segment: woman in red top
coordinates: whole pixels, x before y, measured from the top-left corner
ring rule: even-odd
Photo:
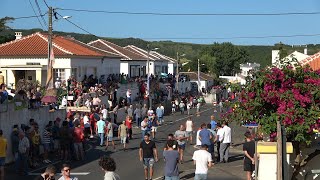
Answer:
[[[132,123],[132,117],[128,115],[126,118],[125,126],[126,125],[128,129],[128,135],[129,139],[132,139],[132,125],[133,121]]]
[[[90,131],[91,135],[90,138],[93,138],[93,132],[95,129],[94,114],[92,111],[89,117],[90,123]]]

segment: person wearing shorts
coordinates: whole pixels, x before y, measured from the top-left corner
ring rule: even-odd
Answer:
[[[112,142],[113,148],[116,149],[114,140],[113,139],[113,124],[112,122],[108,122],[107,128],[106,129],[106,133],[105,133],[107,137],[106,141],[105,142],[106,146],[105,150],[107,150],[109,145],[109,142]]]
[[[151,128],[152,138],[155,139],[155,134],[156,136],[157,129],[159,125],[159,122],[155,114],[153,114],[153,116],[151,120],[152,127]]]
[[[176,131],[174,135],[178,143],[178,149],[180,156],[180,163],[183,163],[183,153],[185,149],[186,143],[186,139],[188,139],[188,137],[185,130],[185,126],[184,125],[180,125],[180,129]]]
[[[194,128],[193,122],[191,118],[190,116],[186,122],[186,132],[188,139],[188,140],[190,144],[191,146],[192,144],[192,139],[193,141],[192,136],[192,135]]]
[[[254,159],[255,149],[255,143],[252,138],[252,136],[250,132],[246,132],[245,135],[246,141],[243,146],[244,156],[244,171],[246,171],[246,175],[248,180],[251,180],[252,174],[255,169],[255,163]]]
[[[145,179],[148,180],[148,171],[149,173],[149,179],[151,180],[153,175],[153,167],[154,163],[158,161],[158,155],[156,147],[155,142],[154,142],[150,140],[150,136],[149,134],[145,134],[144,137],[144,139],[140,144],[139,154],[140,160],[143,164],[144,170]]]
[[[128,142],[126,142],[128,134],[127,132],[128,130],[127,126],[125,125],[126,121],[122,121],[124,122],[119,126],[118,133],[118,137],[121,141],[121,144],[123,144],[123,149],[125,152],[126,148],[126,143]]]

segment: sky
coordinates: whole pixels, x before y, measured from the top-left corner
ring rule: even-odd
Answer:
[[[204,44],[210,44],[216,42],[231,42],[238,45],[273,45],[280,42],[291,45],[320,44],[320,24],[318,22],[320,18],[320,14],[306,15],[270,16],[169,16],[96,13],[61,10],[58,9],[61,8],[107,11],[165,13],[174,14],[194,14],[198,13],[202,14],[219,13],[239,14],[268,13],[283,13],[294,12],[301,13],[320,12],[320,0],[266,0],[264,1],[252,0],[182,0],[71,0],[46,0],[48,5],[57,8],[56,11],[63,16],[72,16],[69,20],[91,33],[102,37],[125,38],[131,37],[154,41],[157,40],[170,40],[178,42],[184,42]],[[0,0],[0,18],[7,16],[16,18],[35,15],[30,4],[32,4],[37,14],[40,14],[36,5],[36,0]],[[28,19],[18,19],[13,22],[8,24],[11,28],[22,29],[40,28],[47,29],[45,25],[41,26],[37,18],[30,18]],[[53,22],[53,30],[69,32],[87,33],[62,19]],[[310,35],[319,34],[318,36],[289,37],[255,38],[233,38],[235,37],[288,36],[297,35]],[[37,0],[42,13],[48,12],[48,9],[43,0]],[[48,20],[48,15],[44,16],[46,23]]]

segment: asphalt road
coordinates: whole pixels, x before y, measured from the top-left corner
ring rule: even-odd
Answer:
[[[139,160],[138,152],[141,139],[140,129],[134,128],[134,133],[133,138],[128,145],[129,151],[122,151],[122,146],[118,140],[116,141],[117,147],[116,151],[110,150],[105,152],[104,147],[95,146],[98,144],[97,139],[91,141],[87,144],[86,159],[85,161],[75,161],[71,162],[72,168],[71,173],[80,179],[89,180],[103,179],[104,173],[98,164],[99,157],[103,155],[109,155],[114,158],[117,164],[117,169],[116,171],[120,176],[122,180],[144,180],[143,168],[142,164]],[[245,129],[241,127],[231,125],[234,135],[233,139],[235,147],[231,149],[231,157],[229,163],[214,165],[209,171],[209,179],[245,179],[245,174],[242,170],[242,162],[243,156],[241,150],[242,146],[238,146],[242,141],[242,136]],[[163,179],[164,163],[162,156],[164,144],[169,133],[174,133],[179,127],[179,125],[184,123],[188,117],[187,115],[182,115],[179,113],[169,116],[165,116],[165,125],[158,128],[158,133],[155,140],[159,155],[159,161],[155,165],[155,171],[153,179]],[[192,157],[193,153],[196,149],[192,146],[188,145],[185,152],[185,163],[179,165],[180,177],[182,179],[193,179],[194,175],[194,170],[195,168],[192,161]],[[192,116],[196,128],[200,126],[201,123],[210,123],[210,115],[215,114],[217,118],[218,113],[213,111],[213,107],[210,105],[205,105],[202,109],[201,117]],[[31,171],[29,176],[22,178],[24,179],[34,179],[35,175],[39,174],[44,171],[45,166],[32,170]],[[6,179],[22,179],[20,177],[13,173],[13,168],[7,168],[6,171],[8,175]],[[61,166],[62,162],[58,160],[53,162],[57,167],[57,168]],[[191,113],[195,113],[195,109],[191,109]]]

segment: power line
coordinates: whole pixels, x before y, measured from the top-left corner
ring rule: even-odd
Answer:
[[[39,14],[43,14],[42,13],[41,9],[37,0],[35,0],[36,5],[38,9]],[[43,21],[46,27],[48,27],[47,23],[46,22],[46,21],[42,15],[41,18]]]
[[[47,3],[46,0],[43,0],[45,4],[47,7],[48,9],[49,7]]]
[[[293,12],[273,13],[167,13],[147,12],[140,12],[120,11],[115,11],[95,10],[79,9],[63,8],[58,8],[56,9],[67,11],[85,12],[92,13],[98,13],[117,14],[137,15],[147,15],[166,16],[282,16],[301,15],[319,15],[320,13],[320,12],[317,11],[313,12]]]
[[[99,37],[91,33],[85,29],[78,25],[74,23],[68,19],[64,18],[64,19],[76,27],[87,33],[96,37]],[[60,14],[56,12],[56,14],[63,18],[64,17]]]
[[[43,14],[42,14],[38,16],[38,15],[29,16],[15,17],[11,17],[15,20],[20,19],[24,19],[35,18],[43,16],[45,16],[47,13]]]
[[[259,39],[276,38],[286,38],[303,37],[309,37],[320,36],[320,34],[296,34],[294,35],[279,35],[261,36],[248,36],[224,37],[163,37],[157,38],[141,37],[141,39],[157,40],[155,39],[162,40],[170,39],[177,40],[205,40],[210,39],[214,40],[214,39],[218,40],[222,40],[239,39]]]
[[[37,17],[38,21],[40,24],[43,30],[44,29],[45,29],[39,18],[39,17],[36,12],[31,2],[31,0],[29,0],[29,2],[36,17]]]

